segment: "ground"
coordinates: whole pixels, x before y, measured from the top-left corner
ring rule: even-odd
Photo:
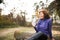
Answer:
[[[31,34],[35,33],[35,31],[33,27],[18,27],[16,28],[8,28],[0,29],[0,40],[15,40],[14,36],[14,32],[17,30],[21,31],[19,32],[23,31],[29,33],[33,33]],[[54,37],[55,37],[56,40],[60,40],[60,27],[55,25],[53,28],[52,32]]]

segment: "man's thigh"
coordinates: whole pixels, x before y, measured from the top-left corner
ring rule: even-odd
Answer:
[[[47,40],[48,37],[44,34],[41,32],[37,32],[39,33],[36,33],[30,38],[27,40]]]

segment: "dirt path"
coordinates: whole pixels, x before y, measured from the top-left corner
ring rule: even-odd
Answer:
[[[24,30],[29,28],[27,27],[23,28],[25,27],[19,27],[17,28],[10,28],[6,29],[2,30],[4,29],[0,30],[0,35],[1,33],[0,37],[3,36],[5,36],[9,33],[13,33],[17,30]],[[27,32],[31,31],[29,32],[34,33],[34,31],[29,30],[25,32]],[[32,30],[33,30],[33,29],[32,28]]]

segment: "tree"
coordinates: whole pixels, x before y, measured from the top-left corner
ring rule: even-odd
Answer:
[[[48,9],[51,15],[52,15],[52,13],[56,10],[55,7],[55,1],[53,1],[53,3],[52,1],[48,7]]]
[[[44,7],[44,5],[43,1],[38,2],[40,3],[34,3],[35,8],[35,12],[38,19],[39,18],[38,11],[39,7],[45,8]]]
[[[0,9],[0,17],[1,15],[2,9]]]
[[[52,2],[51,2],[49,6],[48,7],[49,10],[51,15],[54,15],[52,14],[53,12],[55,16],[54,16],[55,24],[57,19],[56,18],[58,15],[60,18],[60,0],[56,0]]]
[[[26,18],[25,20],[26,13],[21,11],[21,13],[20,13],[22,17],[22,25],[25,26],[26,24]]]
[[[55,0],[56,10],[59,17],[60,17],[60,0]]]

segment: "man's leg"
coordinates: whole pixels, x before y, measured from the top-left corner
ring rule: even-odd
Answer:
[[[27,40],[47,40],[47,36],[41,32],[37,32],[39,33],[36,33],[30,38]]]

